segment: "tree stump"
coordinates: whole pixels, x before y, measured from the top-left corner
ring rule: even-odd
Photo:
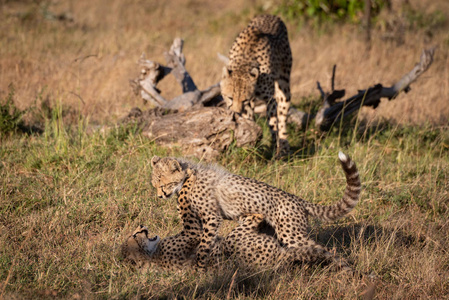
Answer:
[[[228,110],[217,107],[204,107],[200,108],[195,108],[182,112],[167,111],[159,108],[154,109],[143,112],[138,108],[134,108],[124,120],[125,123],[134,122],[142,129],[142,135],[154,141],[159,145],[173,149],[178,149],[186,156],[194,156],[202,160],[210,161],[215,159],[235,141],[236,147],[249,146],[254,146],[261,136],[262,132],[260,128],[254,121],[245,119]]]

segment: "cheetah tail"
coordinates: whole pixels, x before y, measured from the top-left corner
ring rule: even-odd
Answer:
[[[338,156],[346,177],[346,188],[343,196],[341,200],[333,205],[326,206],[318,205],[307,202],[305,202],[305,207],[307,211],[311,216],[316,217],[325,221],[332,221],[344,216],[352,210],[358,202],[361,190],[361,184],[358,171],[356,165],[349,156],[341,152],[339,152]]]

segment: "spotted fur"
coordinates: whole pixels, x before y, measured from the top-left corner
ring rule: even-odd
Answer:
[[[147,267],[151,265],[156,265],[161,268],[170,270],[175,269],[182,269],[193,264],[196,251],[200,241],[202,230],[201,220],[192,212],[189,199],[191,190],[196,180],[195,170],[187,169],[182,178],[175,176],[176,180],[182,180],[174,185],[169,185],[172,189],[171,194],[174,192],[178,194],[178,212],[181,216],[183,221],[183,230],[174,236],[167,237],[162,240],[157,236],[152,239],[148,238],[148,229],[143,226],[139,226],[126,240],[122,247],[123,256],[128,260],[135,262],[138,267]],[[164,193],[166,190],[165,186],[159,188],[158,193]]]
[[[196,256],[198,267],[203,268],[207,266],[211,251],[215,244],[218,231],[223,219],[235,219],[247,215],[260,214],[274,228],[280,245],[288,250],[303,254],[304,259],[315,260],[336,260],[324,247],[309,239],[307,234],[308,216],[316,217],[324,220],[331,221],[342,217],[354,208],[358,201],[361,188],[359,176],[355,163],[346,155],[340,152],[339,158],[346,176],[346,188],[342,199],[334,205],[324,206],[313,204],[293,195],[259,181],[233,174],[217,166],[198,164],[184,159],[152,157],[151,163],[153,168],[152,177],[152,184],[157,190],[158,197],[167,198],[176,192],[178,186],[183,184],[187,175],[187,170],[191,169],[195,171],[196,178],[189,197],[191,213],[190,217],[194,216],[200,220],[202,225],[202,232]],[[171,186],[172,190],[165,188],[165,186]],[[185,222],[190,219],[182,217]]]
[[[220,85],[223,97],[228,107],[236,113],[241,113],[244,117],[252,119],[255,99],[261,100],[267,103],[267,115],[268,123],[277,155],[282,156],[287,155],[289,151],[289,145],[287,139],[287,132],[286,121],[291,99],[290,88],[290,77],[292,62],[292,56],[286,26],[279,17],[271,15],[262,15],[254,18],[249,24],[237,37],[231,48],[229,55],[230,60],[228,66],[224,67]]]

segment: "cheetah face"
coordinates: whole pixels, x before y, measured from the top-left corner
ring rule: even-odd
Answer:
[[[257,81],[259,74],[258,68],[253,68],[248,72],[243,72],[240,70],[236,70],[234,71],[230,70],[226,67],[224,67],[222,77],[220,84],[221,90],[222,95],[228,108],[237,113],[241,114],[243,110],[243,106],[249,104],[253,100],[255,96],[255,92]]]
[[[160,237],[156,235],[152,238],[148,238],[148,230],[146,226],[140,225],[139,226],[134,232],[133,231],[132,237],[137,243],[140,247],[142,247],[145,252],[150,255],[154,253],[160,240]]]
[[[181,189],[186,177],[186,171],[182,169],[181,165],[176,159],[172,158],[161,158],[154,156],[151,161],[153,169],[151,183],[156,188],[158,197],[166,199],[179,192]]]

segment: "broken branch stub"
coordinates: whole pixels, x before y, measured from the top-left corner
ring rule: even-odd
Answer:
[[[183,40],[179,38],[175,38],[173,43],[169,51],[164,53],[165,58],[167,62],[167,67],[153,61],[145,59],[143,54],[139,60],[138,63],[142,68],[138,78],[129,81],[133,90],[136,95],[140,94],[143,99],[155,106],[171,110],[184,111],[196,106],[217,106],[222,100],[219,84],[216,84],[203,91],[198,90],[193,80],[185,68],[185,58],[182,52]],[[169,74],[172,74],[180,85],[182,89],[182,94],[170,100],[166,100],[161,94],[161,92],[157,87],[158,82]]]
[[[396,83],[391,87],[383,89],[382,93],[382,97],[386,97],[390,99],[394,99],[401,91],[408,92],[411,90],[410,85],[415,81],[426,71],[427,71],[430,66],[433,62],[433,58],[435,53],[436,48],[434,47],[428,49],[424,49],[420,57],[420,60],[410,72],[406,74]]]
[[[182,53],[183,41],[181,38],[175,38],[173,43],[169,51],[164,53],[165,58],[168,66],[172,69],[172,73],[182,88],[182,93],[192,92],[198,90],[193,80],[185,68],[185,62],[186,62],[184,54]]]
[[[145,54],[142,54],[137,63],[141,66],[141,71],[138,78],[130,80],[130,84],[133,90],[136,95],[140,94],[143,99],[151,103],[156,106],[162,106],[166,105],[168,101],[160,95],[160,90],[156,87],[159,81],[163,79],[167,75],[171,72],[171,68],[163,66],[156,62],[149,60],[145,59]]]

